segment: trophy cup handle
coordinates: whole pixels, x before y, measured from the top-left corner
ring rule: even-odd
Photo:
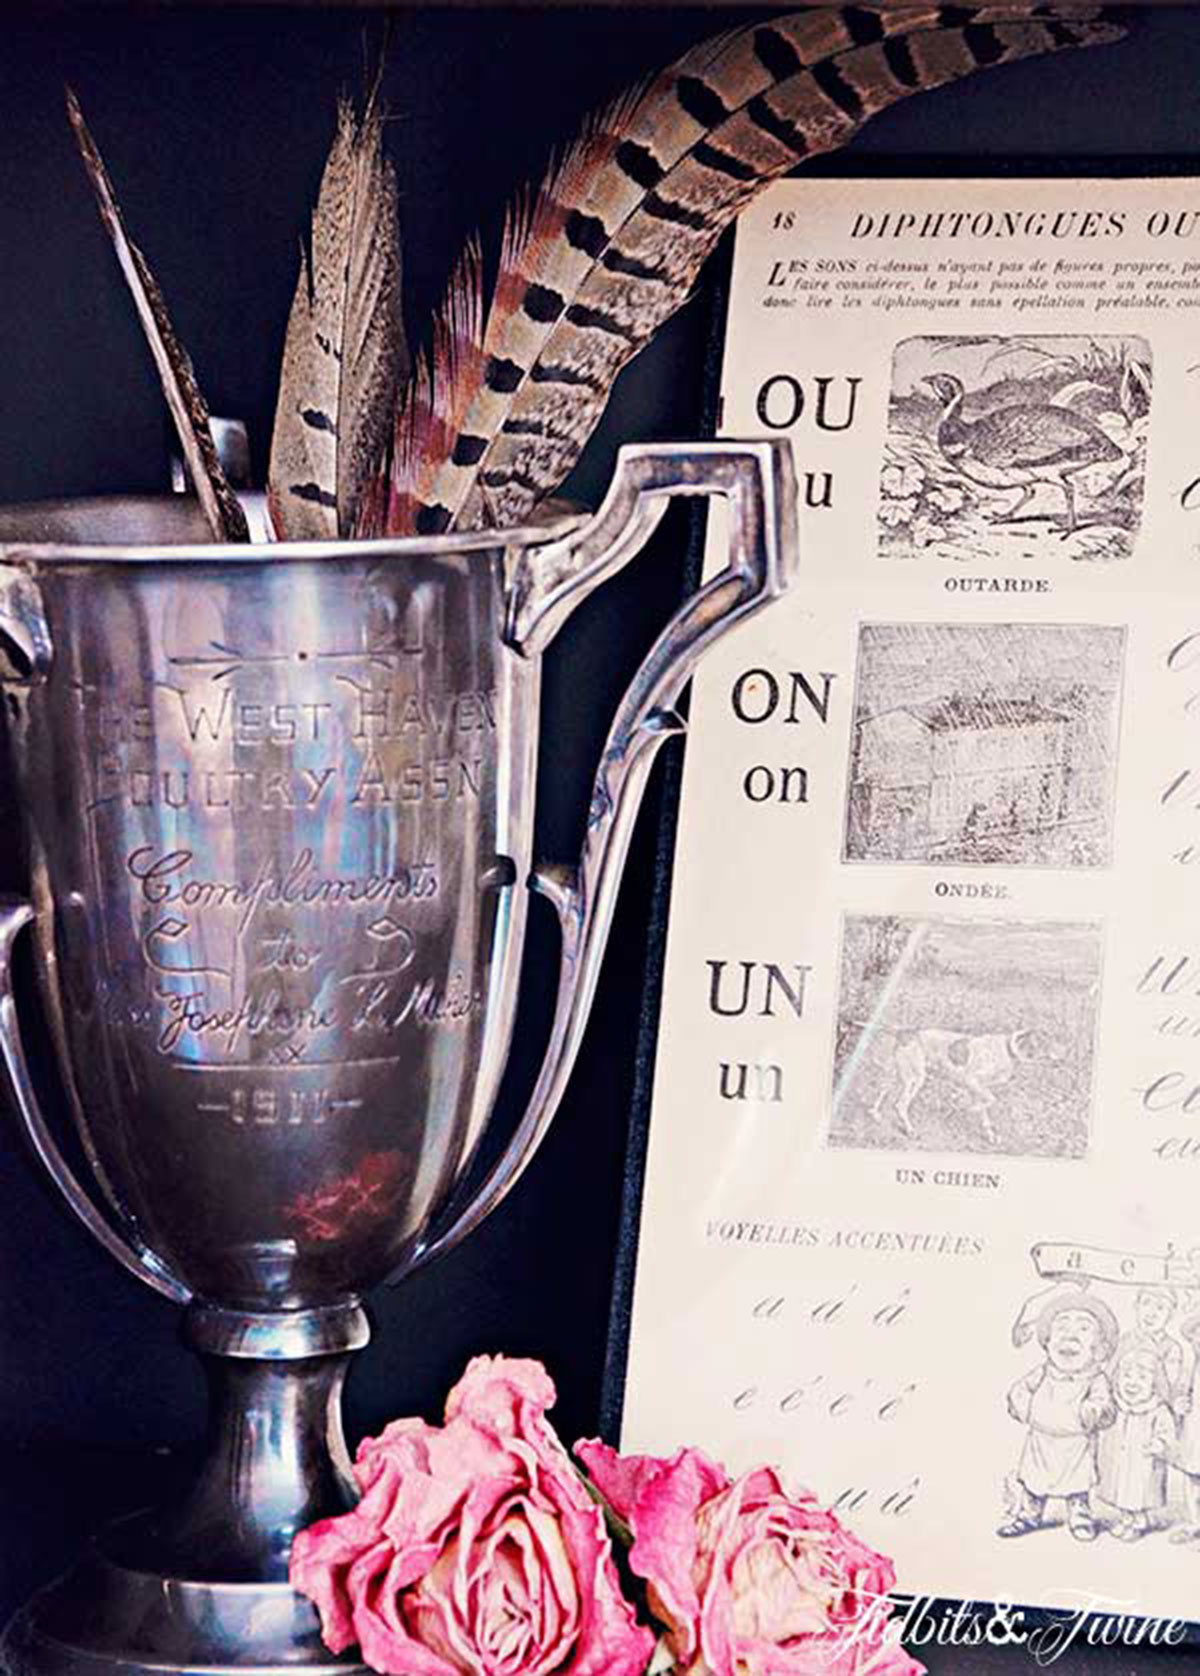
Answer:
[[[651,767],[664,741],[687,730],[674,705],[707,649],[738,623],[781,594],[789,584],[798,552],[795,476],[789,443],[778,440],[622,447],[610,491],[594,517],[574,534],[544,547],[520,550],[509,578],[508,642],[523,656],[540,655],[576,605],[641,550],[674,496],[721,496],[729,502],[729,562],[677,610],[641,665],[617,708],[595,778],[580,861],[576,867],[552,864],[537,866],[528,884],[551,901],[559,917],[561,940],[559,987],[550,1040],[534,1092],[513,1136],[466,1206],[417,1250],[405,1274],[453,1248],[502,1202],[532,1159],[558,1107],[581,1045],[608,937],[627,852]]]
[[[177,1302],[187,1303],[193,1294],[148,1248],[123,1236],[102,1216],[66,1161],[42,1113],[24,1052],[11,978],[12,956],[17,936],[35,917],[30,903],[10,896],[0,896],[0,1057],[13,1104],[36,1155],[75,1214],[102,1247],[126,1269],[160,1293]]]

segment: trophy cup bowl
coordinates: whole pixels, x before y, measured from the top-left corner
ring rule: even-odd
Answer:
[[[148,1671],[347,1667],[321,1647],[315,1611],[286,1584],[290,1544],[298,1528],[352,1505],[355,1493],[338,1410],[348,1359],[369,1337],[361,1296],[457,1244],[506,1195],[534,1153],[561,1097],[586,1023],[633,822],[658,746],[684,726],[673,706],[704,650],[785,587],[796,548],[794,479],[786,443],[722,443],[625,448],[600,511],[541,528],[374,542],[224,546],[189,539],[181,501],[0,514],[0,633],[9,666],[0,681],[29,862],[30,900],[0,902],[0,1047],[14,1105],[31,1145],[77,1216],[124,1267],[186,1307],[185,1335],[205,1361],[212,1393],[211,1437],[200,1473],[182,1499],[104,1531],[79,1566],[17,1614],[3,1647],[11,1676],[148,1676]],[[728,563],[677,610],[625,693],[603,750],[578,866],[535,866],[532,855],[541,654],[572,608],[641,549],[673,495],[728,499]],[[552,901],[562,929],[559,989],[547,1053],[527,1110],[480,1181],[467,1180],[495,1101],[513,1033],[529,884]],[[10,972],[14,941],[32,926],[36,982],[75,1139],[65,1148],[43,1114],[24,1052]]]

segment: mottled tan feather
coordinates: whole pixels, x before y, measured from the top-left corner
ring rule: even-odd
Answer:
[[[312,221],[310,251],[301,254],[300,271],[286,335],[269,470],[269,500],[277,535],[291,539],[331,539],[354,531],[365,489],[379,479],[391,433],[398,389],[409,368],[400,314],[400,255],[394,171],[383,153],[381,112],[373,94],[361,122],[347,101],[340,102],[335,137],[324,169]]]

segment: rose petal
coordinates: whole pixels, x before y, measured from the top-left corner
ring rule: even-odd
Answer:
[[[408,1633],[398,1635],[383,1623],[377,1614],[364,1609],[358,1620],[359,1646],[364,1662],[383,1676],[474,1676],[473,1666],[449,1661]]]
[[[669,1459],[649,1456],[623,1456],[600,1440],[580,1440],[573,1451],[583,1462],[590,1477],[604,1499],[627,1524],[632,1522],[634,1511],[644,1492],[665,1473],[671,1473],[685,1463],[689,1473],[702,1487],[701,1501],[707,1501],[730,1483],[726,1473],[699,1450],[685,1448]]]
[[[564,1522],[579,1580],[581,1603],[580,1626],[575,1657],[562,1676],[642,1676],[654,1651],[655,1637],[652,1631],[637,1624],[634,1609],[622,1593],[601,1511],[593,1505],[591,1517],[581,1511]],[[591,1553],[590,1570],[586,1562]]]
[[[481,1648],[489,1653],[497,1676],[508,1670],[516,1676],[544,1676],[567,1667],[578,1632],[580,1609],[578,1589],[557,1518],[521,1498],[514,1498],[478,1549],[472,1583],[473,1621],[477,1624]]]
[[[533,1360],[481,1356],[473,1359],[447,1398],[444,1417],[448,1423],[461,1414],[477,1426],[499,1437],[528,1437],[532,1422],[539,1421],[557,1400],[555,1388],[543,1365]]]
[[[443,1659],[419,1643],[410,1635],[402,1618],[387,1609],[387,1603],[394,1599],[394,1576],[396,1556],[389,1543],[383,1541],[362,1556],[350,1569],[347,1587],[352,1600],[355,1635],[365,1662],[384,1676],[462,1676],[462,1668]]]
[[[701,1609],[696,1580],[698,1557],[698,1519],[701,1507],[718,1495],[729,1482],[722,1470],[696,1449],[683,1449],[667,1461],[645,1456],[622,1458],[602,1443],[583,1441],[575,1447],[598,1490],[630,1528],[634,1541],[628,1557],[633,1572],[653,1584],[656,1599],[666,1616],[678,1660],[689,1660],[697,1649]]]
[[[380,1546],[378,1532],[370,1522],[361,1520],[353,1513],[326,1519],[297,1534],[292,1547],[289,1570],[291,1588],[311,1599],[319,1614],[323,1641],[331,1652],[340,1653],[356,1642],[352,1603],[347,1584],[349,1570],[362,1554]]]

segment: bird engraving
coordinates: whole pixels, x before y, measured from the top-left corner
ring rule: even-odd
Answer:
[[[1040,484],[1051,484],[1061,492],[1065,505],[1064,536],[1074,535],[1079,525],[1075,476],[1096,465],[1120,461],[1123,453],[1099,425],[1086,416],[1050,402],[1010,403],[969,421],[962,416],[966,392],[962,381],[951,373],[935,373],[925,383],[942,408],[936,431],[937,446],[945,458],[967,481],[992,490],[1018,489],[1020,495],[1001,521],[1016,522],[1035,497]]]

